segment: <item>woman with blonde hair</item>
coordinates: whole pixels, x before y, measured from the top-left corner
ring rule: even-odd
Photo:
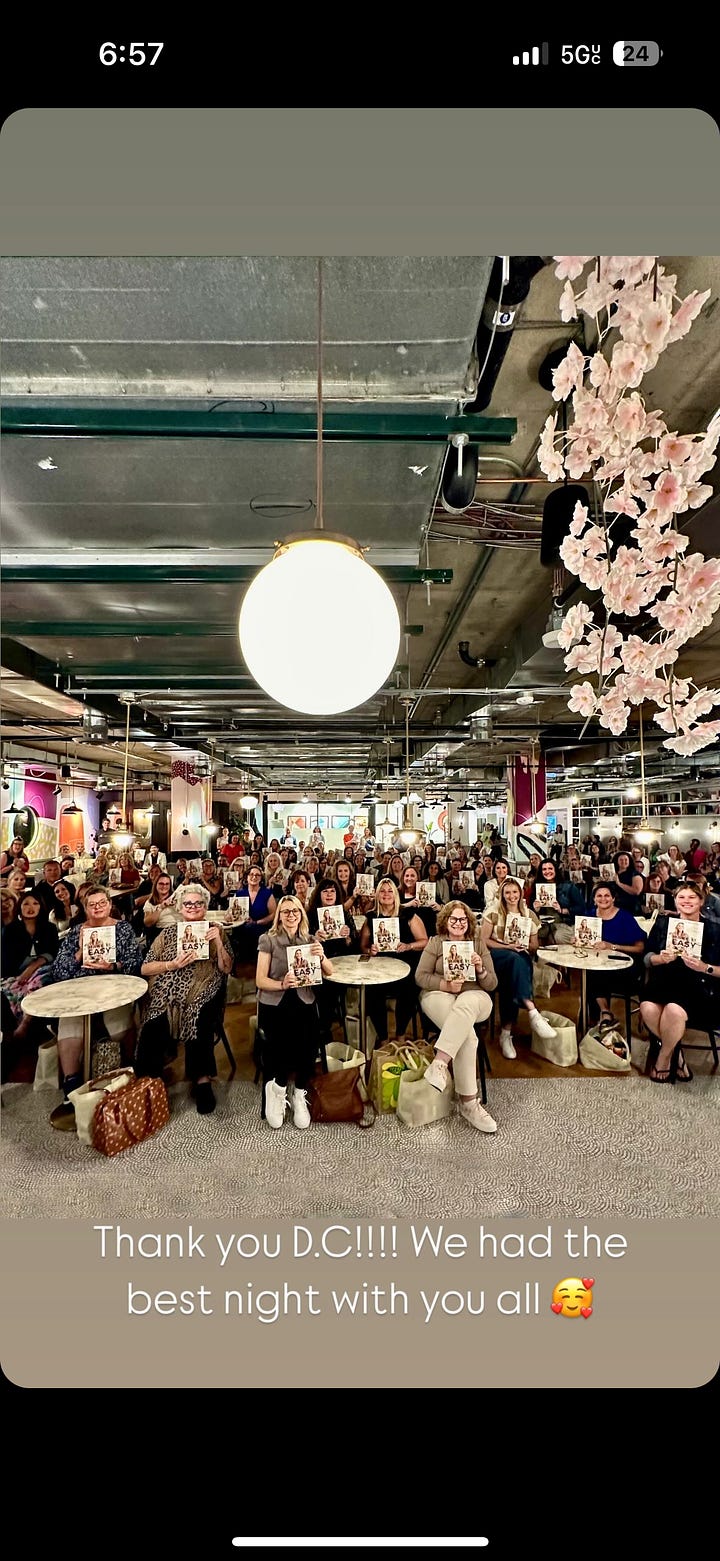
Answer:
[[[387,1024],[386,1001],[388,997],[396,998],[395,1028],[397,1038],[404,1034],[416,1004],[415,971],[420,956],[428,941],[427,930],[415,905],[403,907],[400,902],[400,892],[393,879],[389,877],[379,880],[375,892],[376,912],[368,918],[360,931],[361,951],[373,957],[381,956],[402,961],[411,967],[410,972],[396,982],[379,987],[369,986],[366,995],[366,1012],[372,1020],[377,1033],[377,1045],[381,1045],[387,1038]],[[396,949],[386,953],[379,945],[377,935],[377,918],[398,918],[400,939]]]
[[[180,919],[180,911],[173,894],[178,894],[179,890],[173,891],[173,884],[169,874],[161,872],[155,880],[152,890],[143,907],[144,929],[161,931],[168,927],[176,925]]]
[[[436,932],[429,940],[420,958],[415,978],[421,993],[420,1001],[422,1009],[441,1030],[435,1045],[435,1058],[425,1074],[426,1081],[441,1092],[445,1088],[451,1063],[461,1116],[471,1125],[484,1133],[494,1133],[497,1125],[478,1099],[476,1072],[477,1041],[474,1025],[489,1018],[493,1001],[488,995],[498,984],[492,960],[482,938],[478,923],[472,911],[458,899],[442,907],[438,915]],[[458,941],[471,942],[475,980],[451,979],[445,976],[443,956],[449,945],[451,953]]]
[[[513,1060],[517,1054],[513,1043],[512,1028],[521,1005],[528,1009],[531,1029],[543,1039],[552,1039],[555,1033],[551,1025],[540,1014],[533,1001],[533,972],[532,957],[538,946],[539,919],[525,902],[520,881],[507,876],[501,885],[498,900],[486,911],[482,924],[482,934],[491,953],[498,980],[501,1024],[500,1047],[504,1057]],[[528,942],[507,938],[508,922],[511,931],[516,918],[530,922]]]
[[[305,907],[295,895],[285,895],[280,898],[271,926],[259,939],[256,975],[258,995],[258,1021],[265,1038],[264,1072],[271,1075],[265,1084],[265,1113],[268,1124],[277,1130],[282,1127],[289,1103],[292,1109],[294,1125],[302,1130],[310,1126],[306,1089],[314,1069],[318,1045],[318,1017],[313,988],[299,985],[297,977],[289,966],[288,950],[310,944],[310,953],[320,957],[323,977],[332,977],[332,963],[325,957],[322,945],[310,932]],[[289,1100],[287,1092],[292,1080]]]

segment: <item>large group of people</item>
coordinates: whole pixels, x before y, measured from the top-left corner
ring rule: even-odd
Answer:
[[[552,1030],[532,998],[537,948],[573,942],[576,917],[591,914],[602,922],[600,948],[627,954],[633,965],[612,975],[589,971],[588,992],[594,1017],[608,1010],[611,995],[632,984],[638,992],[652,1050],[649,1078],[655,1083],[686,1081],[692,1076],[681,1047],[686,1028],[714,1030],[720,1021],[720,844],[706,851],[694,839],[686,851],[589,836],[578,845],[554,841],[550,855],[537,850],[522,871],[506,859],[496,833],[473,844],[405,848],[398,837],[384,847],[368,830],[339,850],[328,850],[319,827],[304,841],[287,831],[269,841],[248,832],[219,838],[215,856],[179,858],[168,869],[166,855],[153,846],[139,859],[102,847],[81,883],[72,856],[46,862],[33,883],[22,841],[13,841],[2,857],[3,1036],[21,1040],[30,1023],[22,1008],[23,998],[41,984],[112,972],[143,975],[150,984],[135,1027],[132,1009],[111,1009],[94,1022],[99,1033],[121,1038],[140,1071],[156,1076],[182,1042],[186,1071],[201,1115],[214,1110],[214,1049],[231,971],[254,975],[265,1045],[266,1121],[279,1128],[289,1111],[297,1127],[309,1126],[307,1090],[319,1043],[343,1008],[339,988],[331,986],[334,959],[348,953],[403,962],[397,980],[367,987],[366,1008],[380,1046],[388,1037],[388,997],[395,1000],[395,1034],[402,1037],[417,1011],[439,1032],[427,1081],[442,1090],[452,1069],[462,1118],[485,1133],[496,1126],[477,1098],[474,1025],[487,1016],[497,987],[503,1057],[516,1058],[513,1030],[520,1008],[526,1009],[531,1030],[548,1038]],[[63,1019],[57,1029],[65,1101],[81,1080],[81,1020]],[[446,940],[471,945],[475,979],[452,979],[443,963]],[[210,913],[221,913],[207,928],[207,957],[184,951],[178,928],[189,922],[207,922]],[[304,984],[286,951],[302,944],[319,960],[321,984]],[[702,928],[691,949],[668,947],[668,919],[675,915]],[[92,929],[115,926],[114,962],[87,956]],[[385,917],[398,927],[398,935],[387,946]],[[70,1115],[67,1103],[53,1117]]]

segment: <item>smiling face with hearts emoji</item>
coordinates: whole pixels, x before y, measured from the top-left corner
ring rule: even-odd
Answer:
[[[555,1287],[552,1296],[551,1310],[557,1315],[572,1318],[582,1317],[587,1319],[592,1315],[593,1307],[592,1288],[595,1282],[593,1278],[584,1278],[572,1277],[561,1280]]]

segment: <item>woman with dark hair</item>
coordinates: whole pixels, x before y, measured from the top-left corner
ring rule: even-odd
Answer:
[[[541,864],[530,903],[541,921],[540,941],[549,941],[558,944],[573,942],[572,928],[576,915],[584,915],[586,911],[585,899],[580,886],[568,881],[560,881],[555,861],[544,860]]]
[[[438,859],[433,859],[427,862],[423,874],[423,880],[436,885],[436,903],[443,906],[449,902],[449,887],[442,871],[442,867]]]
[[[330,960],[359,952],[360,941],[353,916],[342,901],[339,884],[333,878],[323,877],[318,882],[312,894],[307,911],[307,916],[310,936],[322,944],[324,956]],[[321,1030],[325,1033],[330,1031],[338,993],[342,994],[342,988],[325,986],[324,982],[316,991]],[[342,911],[343,925],[339,935],[329,924],[332,918],[324,916],[324,912],[332,910],[337,907]]]
[[[643,876],[638,871],[629,852],[620,850],[614,857],[615,877],[618,904],[633,916],[641,913],[642,901],[645,885]]]
[[[57,955],[59,943],[57,927],[50,923],[47,911],[34,890],[26,890],[20,898],[15,919],[2,929],[2,958],[3,976],[1,988],[15,1019],[14,1032],[16,1040],[25,1034],[32,1020],[22,1012],[22,999],[31,992],[42,985],[47,968],[52,965]]]
[[[171,901],[174,893],[172,881],[168,873],[160,872],[155,879],[151,892],[143,906],[143,922],[144,930],[154,933],[163,930],[167,927],[176,925],[180,919],[179,909]]]
[[[649,933],[645,958],[648,980],[641,1006],[642,1017],[651,1035],[651,1081],[661,1083],[690,1080],[692,1075],[683,1055],[682,1042],[687,1027],[707,1032],[720,1026],[720,923],[708,915],[705,904],[705,892],[698,884],[688,881],[679,885],[674,895],[677,917],[699,925],[701,941],[699,954],[666,946],[674,918],[659,914]]]
[[[237,957],[240,962],[246,962],[255,956],[260,938],[273,921],[277,909],[277,905],[272,889],[263,883],[263,871],[261,865],[253,864],[248,869],[245,885],[237,893],[238,898],[248,901],[248,918],[232,930],[230,938]]]
[[[270,1128],[281,1129],[289,1104],[292,1108],[294,1125],[300,1129],[307,1129],[311,1121],[306,1091],[313,1073],[318,1044],[318,1019],[315,998],[319,988],[299,985],[296,975],[288,967],[288,948],[310,944],[311,953],[320,956],[323,977],[332,977],[333,969],[321,943],[311,935],[304,906],[295,895],[283,895],[280,900],[271,927],[260,937],[257,961],[258,1019],[265,1037],[265,1071],[272,1074],[265,1084],[265,1115]]]
[[[653,907],[647,905],[647,895],[663,896],[663,911],[673,912],[674,908],[674,897],[667,884],[669,873],[664,877],[662,871],[651,872],[647,878],[644,901],[644,912],[649,915]],[[663,865],[667,868],[667,862]]]
[[[287,894],[298,899],[307,913],[311,896],[312,886],[309,873],[301,866],[295,869],[288,879],[287,888]]]
[[[602,939],[593,948],[631,955],[635,962],[634,967],[623,967],[614,972],[594,972],[588,968],[586,979],[591,1022],[595,1022],[598,1008],[601,1012],[609,1012],[609,993],[622,993],[636,989],[641,972],[637,962],[645,947],[645,937],[635,918],[619,904],[616,886],[611,883],[598,883],[593,894],[594,914],[602,920]]]
[[[686,856],[687,866],[688,870],[697,871],[702,872],[707,855],[706,851],[701,845],[699,839],[693,838],[690,843]]]
[[[424,1077],[437,1090],[445,1090],[451,1062],[460,1115],[475,1128],[488,1133],[496,1132],[496,1123],[478,1100],[476,1071],[477,1041],[474,1026],[488,1018],[492,1010],[492,999],[487,995],[497,987],[497,976],[474,915],[462,902],[454,901],[440,909],[436,931],[423,950],[416,972],[416,982],[421,991],[420,1003],[423,1010],[440,1031],[435,1047],[435,1057]],[[445,978],[443,954],[448,942],[465,941],[472,943],[473,982]]]
[[[21,837],[15,835],[8,848],[0,857],[0,876],[4,881],[12,868],[18,865],[27,873],[30,865],[25,853],[25,846]]]
[[[334,876],[339,888],[339,892],[343,903],[350,902],[349,908],[352,909],[355,897],[356,875],[351,862],[342,857],[336,862]]]
[[[57,928],[58,935],[67,932],[80,913],[80,908],[76,902],[76,888],[72,883],[61,880],[55,885],[54,894],[56,904],[49,916],[49,922]]]

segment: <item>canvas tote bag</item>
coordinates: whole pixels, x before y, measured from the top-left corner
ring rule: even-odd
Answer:
[[[542,1010],[542,1017],[553,1027],[554,1035],[552,1039],[544,1039],[532,1031],[531,1036],[531,1050],[557,1066],[569,1067],[578,1061],[578,1049],[576,1027],[570,1019],[563,1015],[552,1011]]]

